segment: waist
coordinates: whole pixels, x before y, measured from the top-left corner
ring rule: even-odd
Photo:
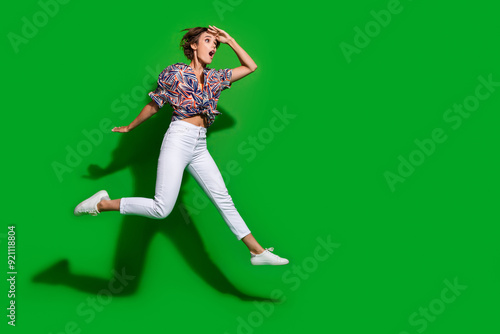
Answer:
[[[195,114],[197,115],[186,117],[182,117],[175,119],[177,120],[181,120],[184,122],[186,122],[194,125],[200,127],[208,128],[210,123],[210,122],[207,116],[203,114]]]
[[[182,119],[180,120],[171,121],[169,128],[181,128],[187,131],[194,132],[202,133],[206,133],[207,132],[207,128],[205,127],[196,125]]]

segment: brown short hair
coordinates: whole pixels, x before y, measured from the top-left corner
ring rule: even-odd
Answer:
[[[197,27],[193,28],[187,28],[180,31],[183,31],[188,30],[188,31],[183,37],[180,44],[180,48],[183,49],[184,54],[189,60],[193,60],[194,54],[194,52],[192,48],[191,49],[191,44],[197,44],[200,37],[202,33],[208,31],[208,28],[204,27]],[[216,47],[217,49],[220,45],[220,42],[218,41],[217,40]]]

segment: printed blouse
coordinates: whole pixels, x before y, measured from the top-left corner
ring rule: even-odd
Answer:
[[[204,83],[203,88],[199,82],[193,69],[189,66],[183,63],[178,62],[169,66],[162,71],[158,78],[156,90],[147,93],[157,104],[161,109],[167,101],[174,109],[171,121],[181,120],[199,114],[203,114],[208,116],[208,126],[212,125],[216,116],[221,114],[216,108],[220,93],[231,86],[232,69],[229,68],[217,70],[206,67],[203,69]]]

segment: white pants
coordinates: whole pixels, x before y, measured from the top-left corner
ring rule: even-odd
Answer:
[[[250,231],[235,207],[231,197],[228,192],[221,174],[216,164],[207,149],[206,138],[207,129],[181,120],[170,122],[169,127],[164,137],[158,162],[156,185],[154,199],[139,197],[130,197],[122,198],[120,204],[120,213],[124,215],[136,215],[159,219],[167,217],[173,209],[179,193],[184,170],[187,166],[188,170],[205,192],[216,207],[227,224],[238,240],[249,234]]]

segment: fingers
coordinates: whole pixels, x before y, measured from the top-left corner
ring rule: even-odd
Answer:
[[[210,26],[209,24],[209,30],[211,30],[218,34],[222,31],[218,28],[214,26]]]
[[[208,30],[208,32],[216,36],[216,37],[220,35],[219,34],[218,31],[211,29],[212,30]]]

